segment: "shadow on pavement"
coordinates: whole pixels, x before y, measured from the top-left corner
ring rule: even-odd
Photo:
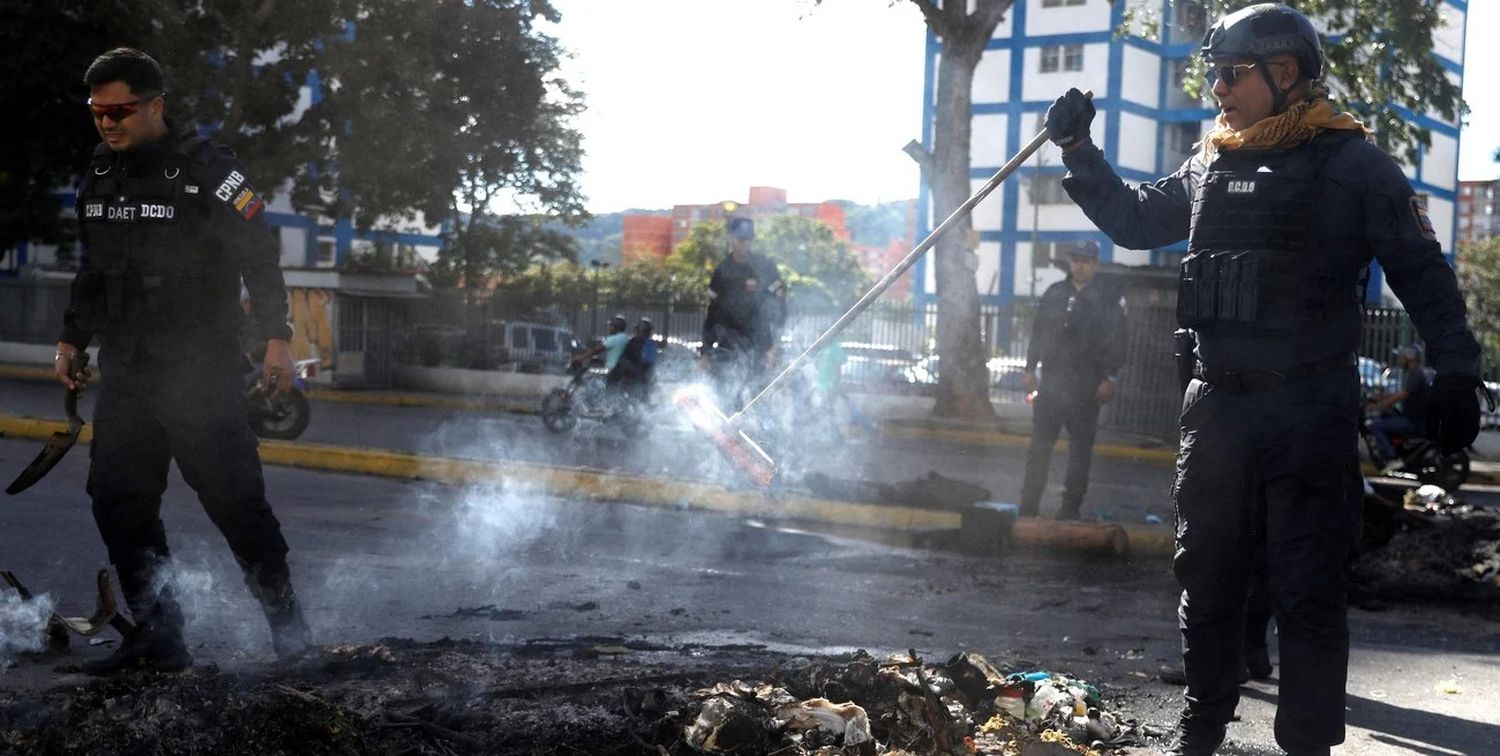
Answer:
[[[1372,740],[1417,753],[1439,756],[1493,752],[1494,744],[1500,741],[1500,726],[1417,709],[1406,708],[1367,698],[1346,694],[1346,725],[1370,731]],[[1275,693],[1243,688],[1240,694],[1275,704]]]

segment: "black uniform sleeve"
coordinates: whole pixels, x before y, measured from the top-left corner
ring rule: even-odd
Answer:
[[[1063,154],[1063,161],[1070,171],[1062,182],[1064,189],[1098,228],[1106,233],[1116,244],[1133,249],[1149,249],[1173,244],[1187,238],[1191,214],[1191,190],[1199,165],[1196,158],[1190,159],[1175,173],[1149,184],[1129,186],[1121,180],[1096,146],[1089,144]]]
[[[781,331],[787,318],[787,289],[775,262],[762,257],[760,274],[764,283],[766,294],[760,306],[765,309],[762,315],[763,321],[768,329],[770,338],[773,346],[779,343]]]
[[[290,340],[293,331],[288,321],[287,295],[281,270],[279,245],[273,230],[265,220],[265,199],[250,183],[245,169],[228,149],[214,146],[206,163],[195,166],[204,187],[215,187],[208,199],[212,206],[211,230],[249,293],[252,308],[249,334],[260,340],[275,339]]]
[[[1066,280],[1059,284],[1055,283],[1045,290],[1039,301],[1032,325],[1030,338],[1027,345],[1026,368],[1028,372],[1035,370],[1038,364],[1043,361],[1050,348],[1050,344],[1060,313],[1057,306],[1059,299],[1055,294],[1061,285],[1071,285]]]
[[[1465,305],[1454,274],[1442,252],[1424,206],[1395,162],[1373,145],[1360,140],[1341,151],[1333,158],[1344,164],[1364,167],[1363,178],[1355,188],[1363,193],[1364,232],[1392,288],[1410,316],[1427,348],[1430,363],[1440,374],[1479,376],[1480,347],[1467,324]]]
[[[714,271],[711,277],[707,292],[708,301],[700,346],[700,354],[705,354],[715,344],[720,319],[722,318],[720,300],[725,286],[722,262]]]

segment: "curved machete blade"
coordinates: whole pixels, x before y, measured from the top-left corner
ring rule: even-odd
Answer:
[[[35,459],[6,489],[7,494],[14,495],[26,490],[47,474],[75,444],[85,423],[78,414],[77,405],[83,389],[80,383],[79,388],[65,391],[65,410],[69,424],[68,430],[54,432],[44,448]],[[82,373],[88,362],[87,352],[82,352],[74,374]]]

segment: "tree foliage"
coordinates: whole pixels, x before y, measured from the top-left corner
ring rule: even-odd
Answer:
[[[578,218],[583,204],[574,181],[581,164],[580,137],[570,124],[583,102],[557,73],[561,51],[556,40],[535,28],[538,19],[559,20],[547,0],[145,0],[129,3],[82,0],[7,0],[25,14],[23,24],[4,24],[9,43],[4,64],[7,93],[43,95],[31,112],[44,120],[11,145],[0,177],[0,192],[42,197],[68,182],[83,165],[96,140],[80,101],[87,96],[80,79],[91,57],[117,44],[139,47],[157,56],[167,73],[168,115],[209,128],[247,163],[258,188],[273,193],[289,179],[294,205],[372,229],[419,218],[429,225],[449,224],[451,245],[479,244],[460,268],[497,255],[493,242],[516,238],[528,219],[499,223],[492,217],[501,207],[520,206],[524,212]],[[4,219],[0,246],[27,238],[60,238],[56,208],[6,203],[6,207],[26,206],[24,227]],[[512,269],[534,255],[534,245],[521,245]],[[302,98],[304,84],[314,88],[311,101]]]
[[[757,221],[754,252],[775,262],[787,285],[789,299],[797,306],[847,306],[867,290],[871,281],[846,243],[834,238],[831,229],[823,222],[816,219],[788,215],[765,218]],[[727,254],[728,244],[723,221],[710,221],[693,226],[688,236],[668,257],[666,266],[672,272],[705,288],[714,269]]]
[[[1468,321],[1487,356],[1500,355],[1500,237],[1485,240],[1462,242],[1458,246],[1456,270],[1468,309]]]

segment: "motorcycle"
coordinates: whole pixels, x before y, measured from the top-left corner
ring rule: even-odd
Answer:
[[[1436,443],[1421,436],[1407,437],[1391,434],[1390,438],[1391,444],[1396,453],[1396,460],[1387,458],[1382,454],[1372,426],[1374,418],[1367,411],[1362,418],[1360,434],[1375,469],[1385,471],[1393,462],[1400,461],[1399,468],[1381,474],[1386,476],[1414,480],[1424,484],[1436,485],[1450,492],[1458,490],[1467,480],[1470,470],[1470,459],[1465,449],[1446,454],[1441,453]]]
[[[316,359],[298,360],[293,363],[292,386],[280,396],[274,398],[268,395],[261,380],[262,367],[259,361],[247,359],[248,367],[245,374],[246,400],[250,425],[257,437],[285,440],[295,440],[304,432],[310,422],[310,405],[307,397],[309,380],[317,374],[320,361]]]
[[[636,438],[644,432],[645,399],[626,392],[608,390],[601,360],[595,359],[586,363],[570,362],[566,371],[571,377],[567,387],[550,390],[543,399],[540,409],[540,415],[545,427],[551,432],[561,434],[570,432],[575,429],[580,418],[619,428],[627,437]],[[579,354],[581,350],[575,340],[572,353]]]

